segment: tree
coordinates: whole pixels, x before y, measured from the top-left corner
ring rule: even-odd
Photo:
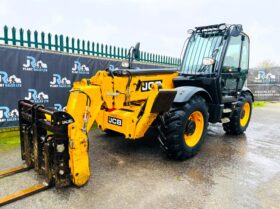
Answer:
[[[271,68],[276,66],[276,64],[272,61],[268,59],[266,60],[264,60],[257,65],[257,68],[260,69],[260,68],[265,69]]]

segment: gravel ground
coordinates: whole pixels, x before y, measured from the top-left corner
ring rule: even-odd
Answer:
[[[253,114],[250,126],[244,135],[237,137],[225,135],[220,125],[210,125],[205,143],[200,153],[195,157],[183,162],[178,162],[168,159],[159,147],[159,143],[155,140],[146,139],[135,141],[129,141],[119,137],[110,137],[97,129],[90,134],[90,153],[91,179],[87,185],[81,188],[71,187],[58,190],[53,188],[5,206],[3,208],[53,209],[66,208],[76,209],[91,208],[105,209],[154,208],[166,209],[177,208],[219,208],[223,209],[232,208],[280,208],[280,122],[280,104],[269,104],[264,107],[255,108]],[[0,197],[42,181],[33,170],[27,172],[0,179]],[[6,150],[0,150],[0,169],[16,166],[21,163],[19,146]]]

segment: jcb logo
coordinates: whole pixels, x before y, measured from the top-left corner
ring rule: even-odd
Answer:
[[[141,87],[141,91],[143,92],[150,91],[153,83],[162,84],[162,80],[153,80],[151,81],[142,81]]]
[[[120,119],[108,116],[108,123],[111,124],[115,125],[122,126],[122,120]]]

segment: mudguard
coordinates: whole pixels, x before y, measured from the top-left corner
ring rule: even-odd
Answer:
[[[190,99],[193,95],[197,94],[203,97],[206,101],[208,103],[212,102],[212,99],[209,93],[204,89],[199,87],[191,86],[181,86],[183,87],[178,87],[176,88],[177,92],[176,96],[174,100],[174,103],[185,103],[190,100]]]
[[[254,96],[251,90],[247,87],[243,87],[241,93],[243,92],[247,92],[252,96],[252,100],[254,103]]]

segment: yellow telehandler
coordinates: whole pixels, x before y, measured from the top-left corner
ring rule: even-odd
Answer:
[[[7,196],[0,199],[0,206],[12,201],[42,190],[54,185],[58,188],[70,185],[82,186],[86,184],[90,177],[88,146],[89,141],[88,134],[94,122],[105,132],[115,132],[123,134],[126,139],[135,140],[143,137],[149,128],[156,130],[162,148],[169,157],[180,160],[184,160],[197,154],[203,143],[206,134],[208,123],[222,123],[226,134],[242,134],[248,126],[252,110],[253,94],[245,85],[249,67],[249,37],[243,32],[242,25],[234,24],[219,24],[199,27],[187,31],[190,35],[181,64],[178,69],[141,69],[133,68],[133,59],[139,59],[139,44],[129,50],[129,60],[124,62],[121,69],[110,69],[98,71],[90,80],[84,79],[73,84],[65,112],[53,110],[26,100],[19,101],[19,121],[22,159],[25,161],[25,165],[0,172],[1,177],[24,171],[33,168],[45,178],[45,182]]]

